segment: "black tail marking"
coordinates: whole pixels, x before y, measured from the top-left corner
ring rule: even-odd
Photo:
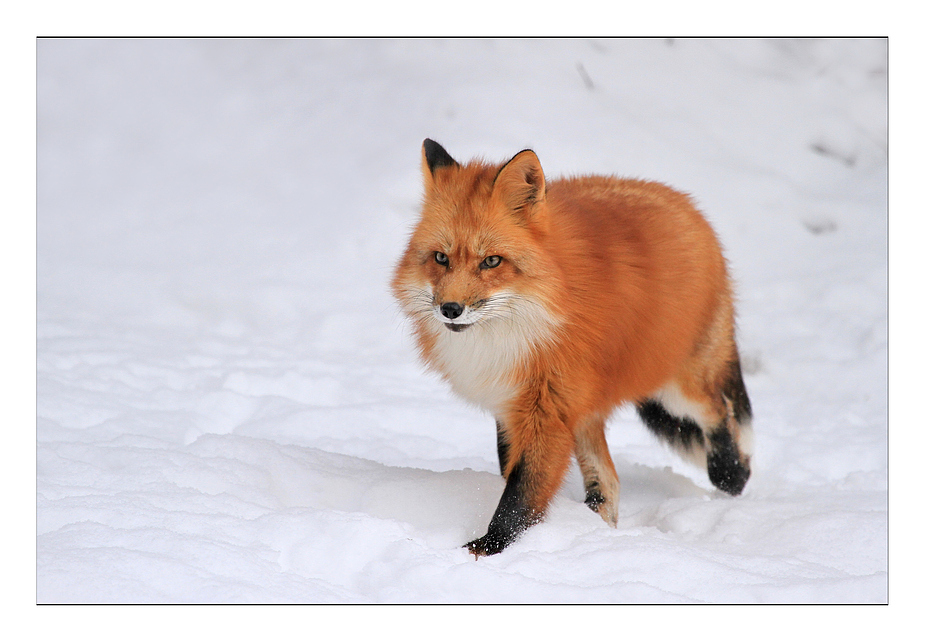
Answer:
[[[644,423],[656,436],[677,448],[681,448],[691,451],[698,447],[704,447],[705,443],[703,431],[693,420],[685,418],[679,418],[669,413],[660,402],[649,399],[636,404],[637,411]]]

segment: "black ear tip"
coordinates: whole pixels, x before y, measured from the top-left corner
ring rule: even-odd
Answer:
[[[457,165],[457,163],[440,144],[427,137],[423,143],[424,154],[431,172],[440,167],[453,166]]]

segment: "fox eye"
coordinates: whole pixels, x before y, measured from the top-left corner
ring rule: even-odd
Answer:
[[[434,253],[434,258],[435,262],[441,265],[445,266],[449,266],[449,261],[448,257],[443,253],[438,251]]]
[[[480,266],[482,269],[488,268],[488,269],[497,267],[502,261],[502,257],[497,255],[493,255],[485,258],[482,262]]]

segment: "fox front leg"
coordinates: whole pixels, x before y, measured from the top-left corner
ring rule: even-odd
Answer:
[[[466,545],[469,551],[477,557],[499,553],[511,543],[527,528],[541,520],[543,514],[531,507],[526,493],[524,467],[521,460],[508,473],[506,486],[499,503],[488,527],[488,531],[485,535],[470,542]]]
[[[561,419],[556,407],[552,404],[549,394],[532,396],[524,405],[532,410],[520,415],[513,415],[498,421],[499,453],[506,486],[485,535],[466,544],[468,550],[477,557],[496,554],[505,548],[530,526],[541,521],[550,502],[561,484],[569,465],[574,443],[571,433]]]
[[[500,420],[496,420],[497,442],[497,448],[500,470],[502,476],[506,476],[509,456],[509,451],[510,447],[504,432],[504,427]]]

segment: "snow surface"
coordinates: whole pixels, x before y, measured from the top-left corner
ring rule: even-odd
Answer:
[[[182,40],[38,40],[37,395],[37,601],[41,602],[883,602],[887,600],[886,42],[881,40],[645,40]],[[574,465],[547,518],[500,555],[475,560],[460,546],[484,532],[501,492],[492,419],[453,397],[444,383],[422,369],[386,283],[415,219],[420,194],[419,153],[425,136],[441,141],[456,158],[506,159],[526,146],[536,150],[549,176],[593,172],[657,179],[693,194],[718,230],[738,284],[739,342],[755,414],[756,451],[752,480],[738,499],[714,491],[705,476],[659,445],[631,412],[622,409],[609,422],[608,440],[622,484],[619,528],[612,529],[583,505],[580,478]]]

